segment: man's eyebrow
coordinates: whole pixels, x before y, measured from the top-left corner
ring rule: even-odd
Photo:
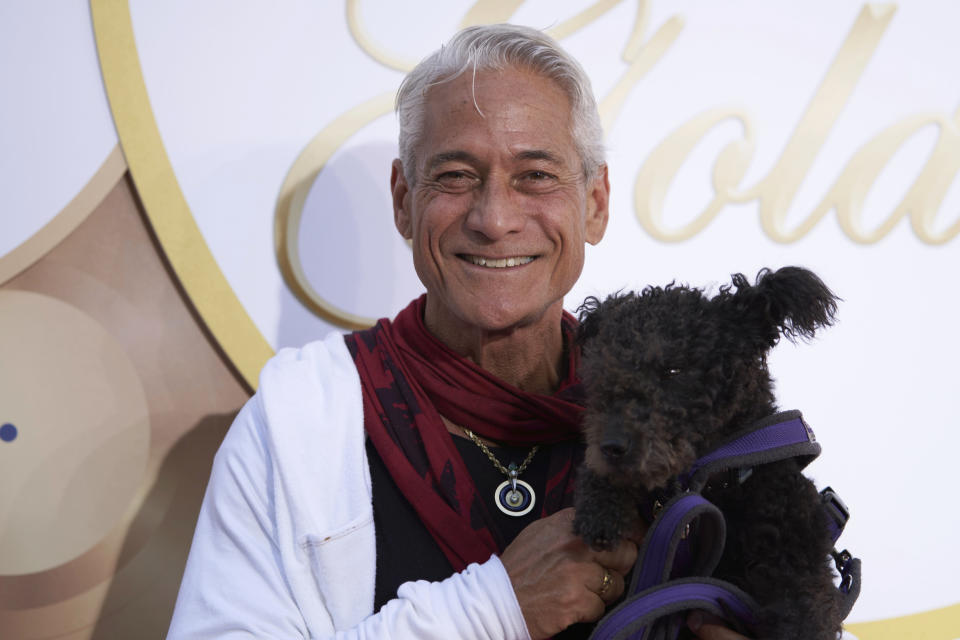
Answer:
[[[519,151],[513,155],[515,160],[542,160],[552,164],[559,165],[563,164],[563,158],[548,150],[538,149]]]
[[[437,153],[429,158],[426,164],[426,169],[428,172],[445,163],[450,162],[464,162],[470,164],[475,164],[477,160],[475,156],[465,151],[457,150]]]
[[[426,171],[429,172],[448,162],[463,162],[468,164],[475,165],[479,163],[478,158],[469,152],[462,150],[447,151],[440,152],[430,157],[426,164]],[[530,149],[517,152],[512,156],[515,161],[521,161],[538,160],[547,162],[554,165],[561,165],[565,163],[562,157],[548,150],[542,149]]]

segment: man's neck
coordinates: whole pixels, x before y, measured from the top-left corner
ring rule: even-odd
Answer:
[[[425,324],[431,333],[455,352],[468,359],[495,376],[527,392],[549,394],[554,392],[566,374],[562,328],[562,306],[557,305],[556,309],[549,309],[545,316],[532,323],[499,331],[488,331],[475,327],[466,328],[448,323],[432,323],[429,318],[425,318]]]

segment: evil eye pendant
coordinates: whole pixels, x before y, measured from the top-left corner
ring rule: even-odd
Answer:
[[[516,517],[524,516],[532,510],[535,504],[535,494],[532,487],[525,481],[514,479],[502,482],[497,488],[495,494],[495,502],[498,508],[506,515]]]

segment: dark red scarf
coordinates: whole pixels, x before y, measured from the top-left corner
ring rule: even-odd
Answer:
[[[362,384],[365,430],[391,475],[457,572],[473,562],[483,562],[493,553],[501,553],[504,545],[492,525],[491,515],[472,480],[440,415],[485,437],[507,445],[558,444],[551,447],[548,481],[541,514],[545,516],[571,504],[575,455],[584,393],[577,377],[577,350],[569,348],[567,377],[554,395],[529,394],[499,379],[449,349],[431,334],[423,324],[424,295],[398,314],[393,322],[383,318],[373,328],[344,336],[356,364]],[[577,321],[565,312],[562,325],[566,344],[570,346]]]

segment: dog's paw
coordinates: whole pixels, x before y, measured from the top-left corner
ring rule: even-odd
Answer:
[[[611,550],[618,544],[623,535],[621,528],[616,526],[604,526],[595,519],[583,518],[577,517],[574,521],[574,533],[579,536],[594,550]]]
[[[604,534],[600,534],[590,539],[586,540],[588,544],[593,550],[600,551],[608,551],[613,549],[618,543],[620,539],[620,536],[612,536]]]

